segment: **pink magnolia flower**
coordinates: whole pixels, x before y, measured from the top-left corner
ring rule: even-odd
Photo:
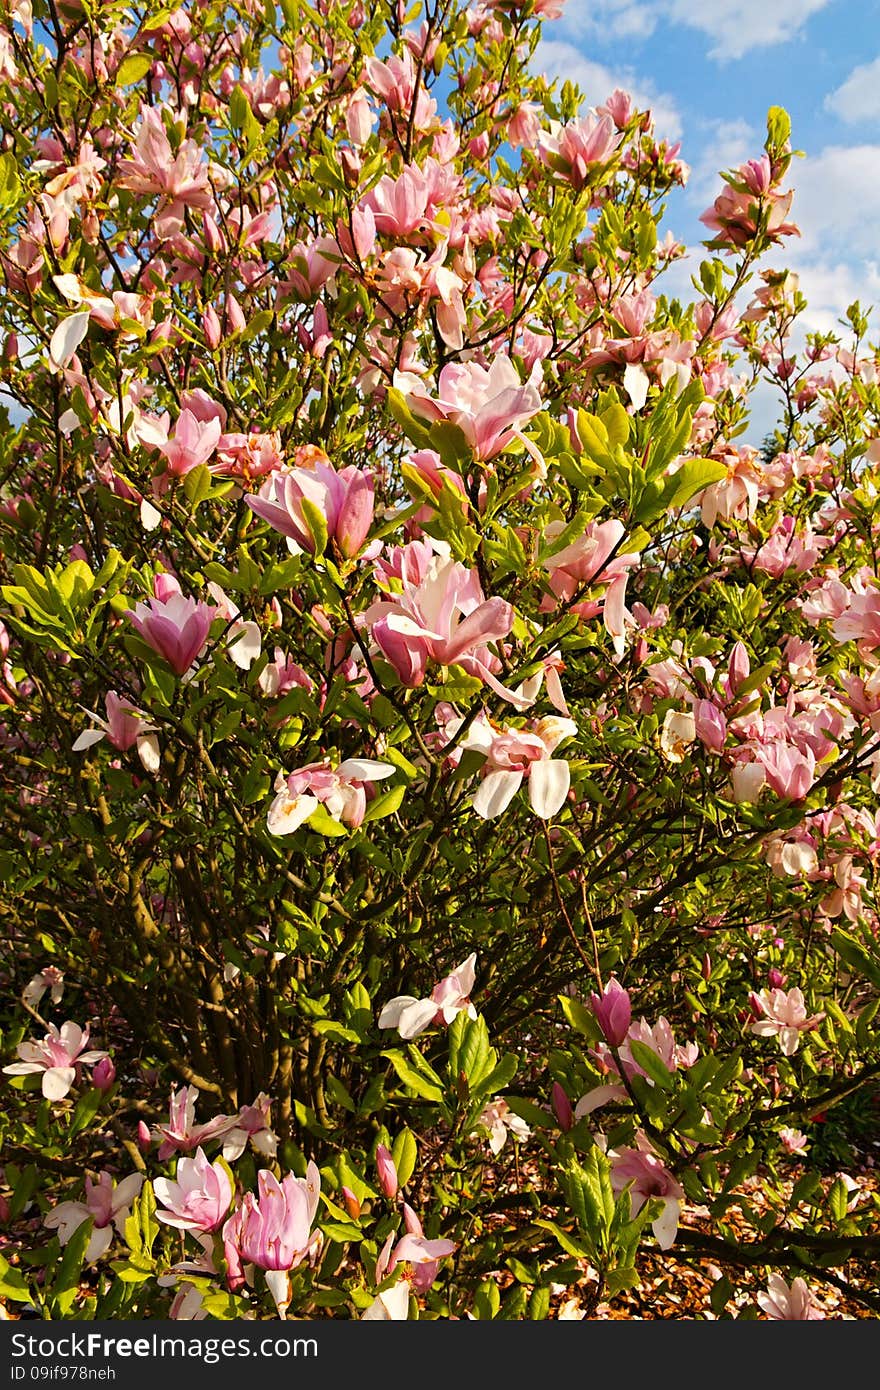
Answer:
[[[880,589],[872,587],[861,593],[845,591],[847,602],[846,610],[832,621],[832,631],[837,642],[856,641],[861,649],[871,651],[880,646]]]
[[[542,602],[542,608],[549,609],[561,603],[571,606],[572,610],[585,618],[597,616],[600,612],[617,654],[622,656],[625,646],[625,594],[629,570],[640,563],[640,553],[619,553],[626,534],[621,521],[613,519],[602,523],[591,522],[580,536],[564,548],[546,556],[542,563],[549,576],[550,593]],[[552,540],[563,528],[563,522],[551,522],[545,531],[545,539]],[[589,589],[600,586],[605,590],[601,598],[588,598]],[[584,595],[580,602],[571,603],[580,594]]]
[[[105,694],[106,720],[91,711],[86,710],[94,722],[95,727],[83,731],[73,744],[73,751],[78,752],[94,745],[105,738],[119,751],[124,752],[135,746],[145,770],[156,773],[160,765],[159,743],[156,737],[157,727],[148,721],[145,714],[110,690]]]
[[[247,496],[246,502],[254,512],[288,539],[289,548],[295,552],[304,551],[312,555],[323,553],[325,542],[320,528],[326,528],[326,541],[335,543],[343,557],[352,558],[361,550],[373,520],[374,500],[373,478],[369,473],[352,465],[337,471],[328,463],[315,460],[308,466],[277,470],[269,477],[257,496]]]
[[[154,1126],[153,1137],[161,1142],[157,1157],[162,1162],[176,1152],[189,1153],[210,1139],[226,1134],[236,1123],[235,1119],[221,1114],[205,1124],[195,1124],[195,1105],[200,1091],[194,1086],[184,1086],[177,1090],[172,1087],[168,1123]]]
[[[89,1025],[82,1029],[75,1022],[67,1021],[59,1029],[52,1023],[42,1042],[27,1041],[18,1045],[17,1051],[21,1061],[3,1067],[3,1072],[10,1075],[25,1075],[42,1073],[42,1093],[45,1098],[55,1101],[63,1099],[77,1079],[82,1066],[90,1067],[110,1054],[100,1050],[86,1050],[89,1039]]]
[[[541,396],[531,380],[523,386],[515,366],[507,355],[499,352],[488,369],[475,361],[447,364],[439,373],[437,397],[429,397],[420,378],[410,373],[395,372],[394,386],[402,392],[414,414],[426,421],[449,419],[460,428],[479,459],[485,462],[500,454],[516,439],[522,440],[522,426],[541,409]]]
[[[786,1152],[791,1155],[805,1153],[808,1147],[808,1139],[804,1133],[791,1127],[784,1127],[779,1130],[779,1139]]]
[[[531,1137],[531,1129],[524,1120],[513,1112],[504,1097],[496,1097],[485,1105],[478,1119],[478,1124],[484,1127],[489,1133],[489,1147],[494,1156],[501,1152],[510,1134],[521,1141]]]
[[[628,993],[613,976],[605,986],[601,996],[594,993],[590,994],[590,1004],[605,1039],[612,1046],[619,1047],[626,1039],[631,1023],[631,1001]]]
[[[249,1142],[258,1153],[273,1160],[277,1152],[278,1138],[270,1126],[270,1098],[262,1091],[256,1097],[252,1105],[242,1105],[238,1116],[232,1120],[232,1127],[223,1136],[222,1157],[228,1162],[233,1162],[240,1157]]]
[[[267,813],[267,827],[272,835],[285,835],[293,833],[322,805],[333,819],[354,829],[362,823],[367,806],[367,786],[391,776],[396,770],[393,764],[362,758],[345,759],[335,769],[329,762],[309,764],[289,774],[279,772],[275,784],[276,795]]]
[[[50,990],[50,997],[53,1004],[57,1005],[61,1000],[64,989],[64,973],[55,966],[47,966],[33,976],[22,993],[23,1000],[32,1009],[37,1010],[41,1000],[46,992]]]
[[[659,1159],[653,1153],[637,1148],[624,1148],[610,1151],[612,1187],[616,1197],[629,1185],[633,1218],[650,1198],[659,1198],[662,1202],[662,1210],[652,1223],[652,1229],[661,1249],[669,1249],[674,1242],[678,1226],[684,1190]]]
[[[429,659],[441,665],[459,665],[469,674],[479,677],[497,693],[520,709],[531,702],[502,685],[492,672],[501,665],[485,644],[506,637],[513,626],[514,614],[511,605],[498,597],[485,599],[476,569],[471,570],[447,556],[435,554],[415,573],[405,566],[402,579],[402,592],[377,601],[366,610],[362,620],[368,628],[375,648],[393,666],[403,685],[414,688],[423,684]]]
[[[174,477],[182,477],[195,468],[208,462],[215,452],[221,435],[221,421],[216,417],[203,422],[188,409],[183,409],[178,418],[174,434],[159,449],[167,461],[167,473]]]
[[[776,186],[769,157],[765,154],[758,160],[749,160],[729,177],[722,192],[701,216],[699,220],[717,235],[716,244],[742,248],[756,236],[763,211],[763,229],[769,242],[779,242],[784,236],[800,234],[796,225],[786,221],[794,198],[791,191],[783,192]]]
[[[49,1229],[57,1231],[62,1245],[66,1244],[77,1229],[88,1219],[92,1219],[94,1224],[85,1255],[86,1262],[92,1263],[105,1253],[112,1243],[114,1225],[119,1236],[123,1235],[125,1223],[130,1215],[131,1204],[139,1194],[144,1180],[143,1174],[133,1173],[115,1186],[110,1172],[102,1171],[96,1184],[89,1177],[85,1177],[85,1201],[66,1201],[58,1204],[44,1218],[44,1225]]]
[[[245,1284],[244,1265],[253,1265],[265,1271],[267,1284],[280,1310],[285,1307],[289,1296],[289,1271],[297,1267],[320,1246],[321,1233],[310,1230],[319,1206],[320,1174],[314,1162],[309,1162],[305,1179],[297,1178],[290,1172],[281,1182],[267,1169],[258,1172],[258,1195],[246,1192],[241,1206],[227,1221],[222,1231],[229,1286],[234,1292]]]
[[[757,1293],[757,1303],[769,1320],[824,1320],[825,1314],[802,1278],[796,1276],[790,1287],[778,1273],[771,1273],[768,1278],[768,1290]]]
[[[403,1209],[406,1234],[395,1242],[394,1233],[390,1233],[377,1260],[375,1275],[377,1283],[394,1271],[398,1264],[407,1263],[414,1267],[404,1275],[404,1279],[418,1292],[425,1292],[435,1281],[439,1268],[439,1261],[455,1251],[456,1243],[444,1238],[426,1240],[421,1222],[415,1212],[408,1204],[404,1203]]]
[[[204,649],[217,610],[211,605],[183,595],[177,582],[170,576],[161,574],[156,576],[154,583],[154,595],[145,602],[140,602],[126,615],[143,640],[161,656],[176,675],[183,676]]]
[[[566,799],[570,785],[570,770],[567,760],[554,758],[552,754],[559,743],[577,733],[575,721],[557,716],[547,716],[522,729],[498,729],[486,718],[474,721],[460,745],[462,749],[486,753],[480,785],[472,800],[473,809],[483,818],[490,819],[502,814],[512,800],[523,781],[527,779],[531,809],[542,819],[549,819],[560,810]],[[452,720],[446,732],[452,734],[460,720]]]
[[[759,1036],[777,1036],[780,1048],[784,1055],[791,1056],[799,1047],[801,1032],[812,1030],[825,1018],[824,1012],[808,1016],[802,991],[796,987],[786,992],[779,988],[750,993],[750,1001],[755,1012],[764,1015],[750,1025],[750,1031]]]
[[[460,1011],[466,1010],[471,1019],[478,1017],[470,998],[475,980],[476,953],[471,953],[452,973],[437,983],[428,998],[418,999],[412,996],[395,996],[386,1003],[380,1013],[378,1023],[379,1028],[396,1028],[403,1040],[410,1040],[433,1024],[448,1026]]]
[[[210,1163],[202,1148],[198,1146],[194,1157],[178,1159],[176,1181],[161,1177],[154,1180],[153,1187],[157,1200],[163,1207],[155,1213],[158,1220],[180,1229],[206,1233],[216,1231],[223,1222],[232,1202],[233,1192],[228,1170],[222,1162]]]
[[[538,138],[538,152],[544,163],[567,178],[575,189],[583,189],[590,180],[598,176],[614,155],[622,137],[611,117],[588,114],[582,118],[564,125],[553,122],[549,131],[542,131]]]
[[[228,626],[226,636],[226,650],[233,663],[243,670],[248,670],[255,660],[259,657],[261,649],[261,634],[259,626],[256,622],[242,619],[238,608],[219,585],[210,580],[207,587],[210,595],[216,605],[216,614],[224,619]]]
[[[119,187],[150,197],[159,196],[159,209],[153,224],[157,237],[164,241],[182,231],[185,210],[210,210],[214,204],[208,181],[209,169],[202,148],[192,139],[182,138],[174,155],[163,117],[165,113],[172,115],[168,108],[143,104],[130,158],[120,160],[116,178]]]

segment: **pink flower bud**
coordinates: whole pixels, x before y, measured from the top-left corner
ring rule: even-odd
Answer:
[[[137,1127],[137,1140],[138,1146],[144,1153],[148,1152],[151,1146],[151,1136],[149,1127],[143,1120],[139,1120]]]
[[[551,1093],[551,1103],[553,1112],[562,1131],[566,1133],[571,1129],[574,1117],[573,1107],[566,1092],[559,1082],[554,1082]]]
[[[115,1066],[110,1057],[104,1057],[95,1066],[92,1073],[93,1086],[102,1092],[108,1091],[114,1083],[117,1075]]]
[[[202,326],[207,346],[213,350],[218,347],[222,339],[222,331],[219,318],[213,306],[209,305],[205,311],[202,320]]]
[[[230,334],[242,332],[246,326],[246,320],[243,312],[234,295],[228,294],[226,301],[226,308],[225,319],[227,330]]]
[[[384,1145],[379,1144],[376,1153],[376,1167],[380,1187],[386,1197],[392,1200],[396,1197],[398,1190],[398,1178],[396,1166],[390,1153]]]
[[[358,1221],[361,1213],[361,1205],[354,1193],[349,1187],[343,1186],[341,1190],[345,1208],[348,1214],[353,1221]]]
[[[620,1046],[626,1038],[631,1022],[631,1002],[627,992],[613,976],[606,985],[602,995],[591,994],[590,1001],[592,1009],[607,1042],[612,1046]]]
[[[735,695],[744,681],[748,679],[750,672],[750,662],[747,651],[741,642],[737,642],[733,648],[728,662],[728,682],[731,696]]]
[[[788,977],[780,971],[777,967],[773,966],[768,971],[768,984],[772,989],[783,988]]]

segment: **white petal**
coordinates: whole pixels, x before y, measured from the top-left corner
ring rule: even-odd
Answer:
[[[102,729],[85,729],[78,737],[72,747],[72,751],[78,752],[94,745],[105,737],[105,733]]]
[[[69,316],[60,322],[52,335],[49,348],[50,364],[59,371],[67,366],[87,333],[90,315],[88,311],[82,311]]]
[[[384,1005],[379,1015],[378,1024],[379,1028],[397,1028],[403,1010],[411,1004],[418,1002],[414,996],[395,996]]]
[[[289,792],[284,791],[274,798],[267,815],[267,828],[271,834],[286,835],[294,832],[312,815],[319,805],[317,798],[306,794],[291,798]]]
[[[661,1249],[665,1250],[670,1248],[674,1242],[678,1227],[680,1211],[680,1201],[669,1198],[664,1201],[664,1208],[661,1214],[652,1222],[652,1229]]]
[[[241,669],[247,670],[260,654],[261,646],[261,635],[259,627],[256,622],[241,622],[236,628],[227,648],[228,653],[233,662]]]
[[[406,1281],[402,1281],[379,1295],[361,1316],[361,1320],[407,1320],[409,1311],[409,1286]]]
[[[336,769],[338,774],[344,778],[365,781],[372,781],[381,780],[393,774],[396,770],[395,765],[370,759],[356,758],[344,760]]]
[[[563,759],[542,759],[532,764],[529,776],[529,799],[535,813],[542,819],[548,819],[557,813],[565,802],[570,785],[570,770],[568,762]]]
[[[144,769],[152,774],[158,772],[161,762],[158,738],[154,733],[138,738],[136,745],[138,754]]]
[[[437,1012],[437,1005],[432,999],[421,999],[413,1002],[402,1010],[398,1024],[398,1030],[401,1038],[407,1041],[411,1040],[431,1024]]]
[[[472,800],[473,809],[482,817],[488,819],[493,818],[503,813],[515,795],[522,781],[522,773],[514,771],[495,771],[484,778]]]
[[[42,1083],[42,1093],[45,1098],[52,1100],[60,1100],[66,1096],[75,1079],[76,1073],[73,1067],[50,1068],[44,1072]]]
[[[162,520],[162,513],[144,498],[140,504],[140,519],[143,529],[149,532],[155,530],[160,524]]]
[[[623,378],[623,385],[629,396],[635,410],[640,410],[645,403],[650,382],[647,373],[641,365],[631,363],[627,365]]]

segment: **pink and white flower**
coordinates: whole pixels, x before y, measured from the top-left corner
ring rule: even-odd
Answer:
[[[275,780],[276,795],[267,813],[267,829],[273,835],[286,835],[294,832],[322,806],[329,816],[341,824],[355,829],[362,823],[367,807],[367,787],[390,776],[396,771],[393,764],[362,758],[350,758],[334,767],[328,762],[310,764],[289,774],[280,771]]]
[[[216,1231],[223,1222],[232,1202],[233,1192],[228,1170],[224,1163],[210,1163],[200,1146],[192,1158],[182,1157],[177,1162],[176,1181],[161,1177],[154,1180],[153,1187],[157,1200],[162,1206],[156,1213],[157,1220],[180,1229],[204,1233]]]
[[[765,1015],[750,1025],[750,1031],[759,1036],[776,1036],[781,1050],[785,1056],[792,1056],[799,1046],[801,1033],[815,1028],[826,1017],[824,1012],[808,1015],[802,991],[796,987],[786,992],[780,988],[764,989],[757,993],[751,992],[750,1001],[755,1012]]]
[[[383,1006],[377,1023],[380,1028],[396,1028],[403,1040],[410,1040],[433,1024],[448,1026],[460,1011],[466,1010],[471,1019],[477,1018],[476,1010],[470,999],[475,980],[476,953],[471,953],[452,973],[437,983],[428,997],[421,999],[406,995],[393,997]]]
[[[44,1216],[44,1225],[49,1229],[57,1231],[61,1244],[65,1245],[80,1226],[90,1218],[93,1222],[93,1228],[85,1254],[86,1262],[91,1263],[105,1253],[112,1243],[114,1230],[122,1237],[132,1203],[139,1194],[145,1177],[140,1173],[131,1174],[116,1186],[110,1172],[102,1171],[96,1184],[87,1176],[85,1180],[85,1201],[62,1201]]]
[[[109,1055],[106,1051],[86,1049],[89,1039],[89,1026],[82,1028],[72,1021],[67,1021],[59,1028],[51,1024],[42,1042],[27,1041],[18,1045],[17,1051],[21,1060],[2,1069],[5,1074],[16,1076],[42,1073],[42,1094],[47,1099],[55,1101],[63,1099],[77,1080],[82,1067],[90,1067]]]

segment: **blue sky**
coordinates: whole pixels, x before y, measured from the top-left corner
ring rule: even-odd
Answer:
[[[688,188],[671,206],[666,223],[679,239],[694,247],[708,234],[697,220],[721,187],[716,172],[762,152],[767,107],[782,104],[793,118],[792,143],[806,158],[793,161],[788,183],[796,188],[793,216],[803,235],[766,258],[763,265],[785,264],[797,271],[810,304],[805,327],[829,330],[853,299],[878,306],[872,318],[875,339],[880,328],[880,0],[568,0],[561,19],[545,23],[539,60],[546,74],[571,78],[583,91],[586,105],[600,104],[615,86],[621,86],[654,111],[659,135],[682,139],[681,156],[692,166]]]

